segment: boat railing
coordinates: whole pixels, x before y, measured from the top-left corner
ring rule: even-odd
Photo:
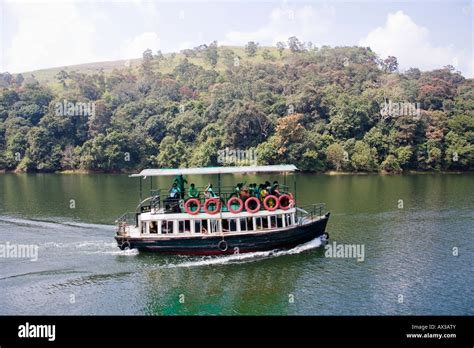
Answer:
[[[150,197],[145,198],[138,206],[136,210],[142,213],[147,212],[156,213],[163,207],[165,208],[165,212],[177,212],[178,207],[182,210],[184,202],[191,198],[186,192],[184,194],[178,193],[174,198],[170,196],[170,190],[162,189],[154,189],[150,190]],[[214,191],[216,198],[220,198],[222,207],[226,207],[228,200],[233,197],[240,197],[240,193],[235,186],[221,186],[221,193]],[[196,187],[199,193],[199,197],[195,198],[199,200],[202,207],[207,198],[205,194],[205,187]],[[288,186],[279,184],[281,193],[289,193]],[[263,209],[263,204],[261,208]]]
[[[133,212],[126,212],[114,221],[117,225],[117,234],[124,234],[129,233],[129,227],[131,226],[135,226],[135,228],[138,224],[137,215],[137,213]]]
[[[326,207],[325,203],[316,203],[314,204],[306,205],[299,207],[297,207],[296,212],[296,217],[299,225],[306,221],[305,220],[309,219],[310,220],[314,220],[324,215],[325,213]]]

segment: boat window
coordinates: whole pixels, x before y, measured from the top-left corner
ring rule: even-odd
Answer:
[[[284,219],[283,215],[279,216],[281,215],[277,216],[277,226],[278,228],[282,228],[283,226],[283,217]]]
[[[291,218],[291,214],[285,214],[286,224],[287,226],[291,226],[292,224]]]
[[[236,232],[237,230],[237,219],[230,219],[229,222],[229,230],[232,232]]]
[[[276,228],[277,226],[277,216],[275,215],[271,216],[270,217],[270,221],[271,225],[270,228]]]
[[[210,231],[211,233],[215,233],[220,231],[219,226],[219,220],[214,219],[210,219]]]
[[[179,228],[179,233],[189,233],[190,231],[190,220],[183,220],[178,222]]]
[[[194,229],[195,233],[202,233],[202,221],[200,220],[194,220]]]
[[[243,218],[241,219],[240,220],[240,227],[242,232],[248,231],[247,230],[247,219]]]
[[[233,232],[237,231],[237,220],[235,219],[222,219],[222,228],[223,232]]]
[[[207,234],[209,233],[209,225],[208,220],[202,220],[202,233]]]
[[[267,229],[268,227],[268,217],[263,217],[262,220],[262,227],[263,229]]]
[[[255,230],[253,222],[253,218],[249,217],[248,219],[247,217],[247,230],[250,231],[251,231]]]
[[[174,225],[172,220],[163,220],[162,223],[162,233],[165,234],[172,234],[174,230]]]
[[[256,222],[256,226],[255,226],[257,230],[260,230],[264,228],[264,225],[262,217],[256,217],[255,220]]]
[[[229,220],[227,219],[222,219],[222,226],[223,232],[229,232],[230,227],[229,226]]]
[[[156,221],[153,221],[149,222],[149,233],[152,233],[157,234],[158,232],[158,226]]]

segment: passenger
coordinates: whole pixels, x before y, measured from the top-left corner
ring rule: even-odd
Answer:
[[[212,188],[212,184],[208,183],[207,187],[205,189],[205,197],[208,198],[212,198],[217,197],[217,194],[215,194]]]
[[[267,190],[266,186],[262,185],[262,189],[260,191],[260,200],[263,202],[265,198],[268,194],[268,190]]]
[[[268,194],[269,192],[270,194],[272,186],[270,182],[269,181],[265,181],[265,182],[264,186]]]
[[[194,183],[191,183],[188,193],[188,196],[191,198],[199,198],[199,194],[200,194],[198,189],[196,188]]]
[[[175,177],[174,181],[177,185],[180,191],[180,198],[182,199],[184,198],[185,188],[185,183],[187,183],[187,180],[182,176],[184,175],[180,175]]]
[[[240,191],[240,198],[244,201],[248,198],[250,197],[249,189],[245,186],[243,186]]]
[[[279,188],[279,186],[278,181],[274,181],[272,187],[271,193],[276,196],[279,197],[281,194]]]
[[[264,185],[262,184],[260,184],[256,190],[256,196],[259,200],[261,196],[261,192],[264,188]]]
[[[234,192],[233,195],[236,195],[238,198],[240,195],[241,188],[243,185],[242,183],[238,183],[234,188]]]
[[[257,188],[256,183],[254,183],[249,185],[249,192],[250,196],[257,197]]]
[[[180,190],[176,182],[175,181],[169,191],[171,199],[172,198],[179,198],[180,196]]]

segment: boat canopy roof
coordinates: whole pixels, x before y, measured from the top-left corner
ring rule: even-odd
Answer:
[[[297,170],[296,166],[292,165],[269,165],[265,166],[243,166],[221,167],[188,168],[164,169],[144,169],[139,173],[130,175],[130,177],[164,176],[189,175],[225,174],[247,173],[270,172],[293,172]]]

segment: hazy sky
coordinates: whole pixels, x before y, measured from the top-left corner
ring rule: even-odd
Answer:
[[[97,1],[81,0],[53,0],[45,1],[23,0],[0,0],[0,72],[8,71],[12,73],[73,64],[140,57],[146,48],[168,52],[189,48],[216,40],[221,45],[242,45],[249,41],[256,41],[263,45],[270,45],[294,35],[303,41],[310,41],[317,45],[356,45],[369,46],[382,57],[394,55],[398,58],[401,70],[411,67],[418,67],[423,70],[438,68],[449,64],[453,65],[466,76],[474,77],[473,40],[473,1],[448,1],[274,1],[185,1],[181,2],[142,0]]]

